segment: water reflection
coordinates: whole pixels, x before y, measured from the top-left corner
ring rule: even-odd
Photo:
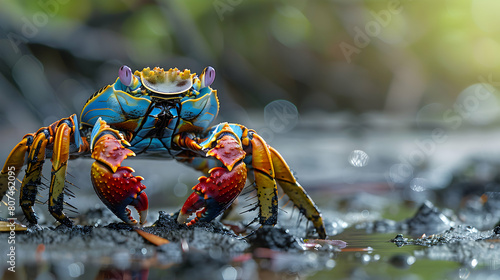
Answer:
[[[224,280],[247,279],[315,279],[348,278],[363,275],[383,278],[390,275],[412,279],[437,279],[454,274],[461,279],[480,279],[477,275],[490,276],[500,267],[497,263],[488,266],[480,265],[477,258],[463,264],[437,259],[431,261],[423,254],[415,254],[415,251],[426,251],[426,247],[416,246],[405,246],[400,248],[387,241],[394,237],[394,233],[384,234],[375,234],[360,230],[348,229],[336,236],[336,240],[306,240],[306,250],[298,250],[286,252],[262,248],[257,248],[232,256],[211,253],[193,248],[183,251],[181,244],[170,243],[158,248],[157,252],[142,259],[135,259],[129,256],[127,266],[117,265],[118,257],[91,259],[84,261],[64,261],[49,263],[45,260],[30,265],[25,264],[14,274],[5,271],[3,279],[20,279],[24,278],[39,279],[185,279],[219,279]],[[179,258],[165,258],[161,255],[171,254],[173,250],[180,253]],[[334,245],[338,248],[343,247],[342,251],[325,249],[325,245]],[[316,244],[321,246],[311,246]]]
[[[100,270],[98,274],[95,278],[97,280],[126,279],[130,279],[145,280],[149,278],[149,273],[150,269],[148,268],[136,269],[128,269],[122,270],[114,268],[107,268]]]

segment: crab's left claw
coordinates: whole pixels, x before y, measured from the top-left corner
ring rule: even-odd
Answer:
[[[240,163],[230,171],[225,168],[217,167],[210,170],[210,177],[203,176],[199,178],[199,183],[193,188],[194,192],[188,198],[180,211],[177,221],[180,223],[187,223],[188,226],[199,222],[209,222],[224,212],[241,192],[245,185],[247,174],[247,170],[244,163]],[[196,212],[196,217],[188,222],[189,216]]]
[[[221,134],[217,141],[217,145],[206,154],[216,158],[223,163],[224,167],[217,167],[213,168],[209,171],[210,177],[203,176],[199,178],[199,183],[193,188],[194,192],[188,198],[180,211],[177,221],[180,223],[186,223],[190,215],[196,212],[196,217],[186,224],[191,225],[199,221],[208,222],[224,212],[228,208],[243,189],[247,178],[247,169],[245,164],[242,160],[245,156],[245,152],[243,151],[238,138],[231,134]]]
[[[96,160],[93,164],[91,170],[91,179],[95,190],[102,202],[119,218],[126,223],[133,225],[138,223],[131,215],[131,210],[126,207],[129,205],[135,207],[140,217],[140,225],[146,222],[148,210],[148,199],[144,189],[147,187],[141,183],[143,177],[131,175],[135,171],[131,168],[126,166],[121,166],[121,162],[129,156],[135,155],[132,151],[124,147],[121,143],[126,143],[119,132],[111,128],[103,121],[99,120],[94,127],[92,134],[92,157]]]
[[[225,210],[227,204],[230,204],[233,199],[229,197],[222,199],[219,196],[219,190],[215,182],[209,178],[203,176],[199,178],[200,183],[193,187],[194,191],[188,198],[180,211],[178,218],[178,223],[186,223],[190,215],[196,212],[196,217],[186,224],[189,226],[199,221],[203,222],[207,222],[212,220]],[[219,172],[212,172],[214,175]]]

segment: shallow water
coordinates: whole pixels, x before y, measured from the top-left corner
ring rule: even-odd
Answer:
[[[70,245],[61,244],[59,254],[49,249],[43,251],[38,244],[32,252],[35,256],[36,261],[24,263],[16,268],[16,274],[5,271],[3,279],[183,279],[193,279],[202,275],[208,279],[333,279],[487,279],[495,279],[500,267],[500,262],[483,263],[471,262],[462,263],[437,259],[430,259],[424,252],[430,248],[414,245],[399,247],[389,241],[397,235],[393,233],[368,233],[364,230],[349,228],[330,239],[345,241],[348,245],[339,252],[315,250],[282,252],[259,248],[234,255],[228,258],[219,252],[211,250],[205,251],[182,248],[182,254],[177,247],[190,245],[172,243],[156,252],[154,247],[146,246],[133,254],[128,250],[117,250],[107,257],[78,259],[78,251],[72,251]],[[144,256],[136,259],[131,256],[140,256]],[[68,250],[65,254],[64,246]]]
[[[393,233],[381,234],[368,234],[363,230],[353,230],[349,229],[334,237],[348,242],[348,248],[371,248],[371,250],[366,252],[341,252],[335,260],[337,265],[330,271],[322,271],[315,274],[311,279],[330,279],[333,277],[343,279],[386,279],[390,278],[397,279],[445,279],[451,273],[460,267],[457,263],[445,261],[431,261],[424,259],[416,259],[414,252],[416,250],[422,250],[423,248],[419,246],[409,246],[399,247],[389,241],[397,235]]]

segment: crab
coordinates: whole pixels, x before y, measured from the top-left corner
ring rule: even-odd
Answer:
[[[94,160],[90,170],[92,184],[100,200],[123,222],[133,225],[143,225],[147,222],[148,201],[142,176],[134,176],[132,167],[122,165],[125,159],[138,155],[175,159],[205,173],[178,213],[177,221],[189,226],[201,221],[210,222],[225,211],[241,193],[248,179],[254,181],[258,200],[258,220],[261,225],[276,225],[278,217],[277,183],[293,203],[312,224],[321,238],[326,237],[322,216],[316,205],[296,179],[282,156],[254,131],[240,124],[226,123],[211,126],[218,113],[219,103],[216,90],[210,88],[215,78],[215,69],[209,66],[198,76],[189,70],[149,68],[134,72],[127,66],[122,66],[114,83],[102,88],[91,96],[84,105],[79,118],[75,114],[26,135],[11,151],[0,174],[0,199],[8,193],[12,198],[11,176],[18,176],[22,168],[26,164],[26,171],[20,189],[19,204],[29,225],[36,225],[38,218],[33,208],[41,181],[41,173],[45,159],[51,157],[52,169],[49,188],[48,209],[52,216],[63,225],[72,226],[74,222],[64,213],[65,179],[69,159],[90,155]],[[134,207],[138,213],[139,221],[133,218],[129,206]]]

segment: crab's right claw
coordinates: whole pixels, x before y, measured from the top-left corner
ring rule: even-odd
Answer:
[[[91,178],[95,191],[103,203],[119,218],[126,223],[133,225],[138,224],[131,214],[131,210],[127,208],[128,205],[135,207],[139,215],[141,225],[146,223],[148,208],[148,199],[144,189],[147,187],[141,183],[143,177],[131,175],[135,171],[131,168],[126,166],[121,166],[121,162],[129,156],[135,155],[132,151],[124,147],[121,143],[126,143],[119,132],[111,128],[103,121],[99,120],[92,133],[92,157],[96,160],[93,164],[91,170]]]
[[[126,223],[133,225],[137,224],[137,220],[132,217],[131,211],[127,206],[133,206],[138,212],[140,219],[139,223],[142,225],[146,222],[148,211],[148,199],[144,190],[146,187],[141,183],[142,177],[132,175],[133,169],[129,167],[119,167],[116,172],[112,172],[105,166],[97,162],[92,165],[91,179],[96,192],[103,203],[119,218]]]

